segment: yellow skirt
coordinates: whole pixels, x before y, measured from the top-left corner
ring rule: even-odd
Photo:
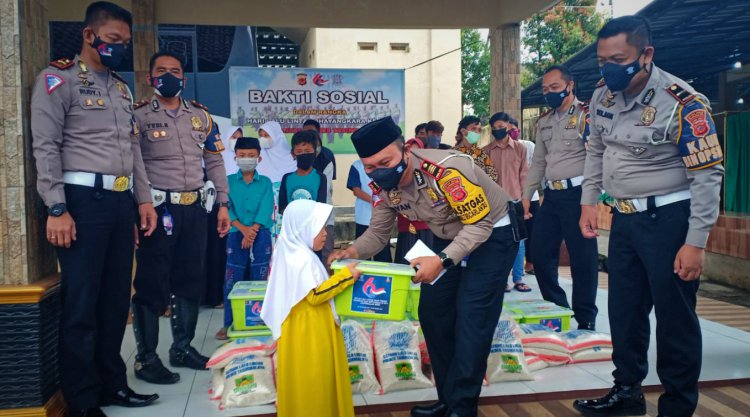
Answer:
[[[334,321],[331,308],[328,302],[313,306],[306,298],[299,302],[291,311],[282,325],[282,335],[278,342],[277,359],[278,417],[301,417],[305,416],[326,417],[354,417],[354,410],[347,358],[342,332]]]

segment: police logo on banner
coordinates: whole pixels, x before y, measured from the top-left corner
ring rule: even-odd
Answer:
[[[682,106],[681,110],[680,127],[677,144],[685,166],[690,170],[700,170],[721,163],[723,159],[723,153],[712,117],[704,104],[698,100],[694,100]]]

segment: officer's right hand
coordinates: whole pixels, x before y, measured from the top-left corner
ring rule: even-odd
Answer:
[[[47,223],[47,238],[50,243],[55,246],[60,247],[71,248],[72,242],[76,240],[76,230],[75,223],[69,212],[65,212],[64,214],[58,217],[48,216]]]
[[[580,228],[583,236],[588,239],[592,239],[598,237],[598,216],[597,207],[594,205],[585,205],[581,204],[581,215],[579,223]]]
[[[356,249],[352,245],[348,248],[343,250],[337,250],[331,253],[327,260],[327,265],[330,266],[333,261],[337,261],[343,259],[358,259],[359,255]]]
[[[154,208],[152,203],[144,203],[139,205],[138,209],[140,218],[140,230],[144,232],[144,236],[148,237],[153,233],[157,226],[157,214]]]
[[[523,201],[522,202],[524,213],[524,219],[527,220],[532,218],[533,216],[530,212],[530,200],[525,198],[521,200]]]

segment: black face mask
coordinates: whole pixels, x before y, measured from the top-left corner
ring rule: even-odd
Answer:
[[[499,129],[493,129],[492,131],[493,137],[497,140],[503,140],[508,135],[507,128],[503,128]]]
[[[113,44],[107,43],[97,36],[96,35],[94,42],[90,46],[97,50],[103,65],[111,69],[116,69],[125,57],[127,47],[123,44]]]
[[[315,153],[303,153],[305,154],[300,154],[296,156],[297,166],[300,169],[305,171],[311,168],[313,164],[316,157]]]
[[[402,153],[402,159],[396,167],[388,168],[378,168],[367,174],[378,186],[387,191],[390,191],[398,187],[400,181],[406,169],[407,165],[403,157],[403,150]]]
[[[565,99],[570,95],[570,91],[568,90],[566,85],[565,89],[559,92],[551,92],[544,94],[544,98],[547,103],[552,109],[556,109],[560,107]]]
[[[180,94],[183,88],[184,83],[184,79],[180,79],[170,73],[166,73],[158,77],[152,79],[153,87],[156,89],[157,93],[163,97],[168,98],[174,97]]]

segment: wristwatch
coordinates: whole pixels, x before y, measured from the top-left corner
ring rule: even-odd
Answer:
[[[225,202],[221,203],[219,203],[218,202],[217,207],[221,208],[222,207],[227,207],[227,208],[229,207],[229,203]]]
[[[443,268],[446,269],[452,268],[455,264],[453,260],[449,257],[444,252],[440,252],[438,255],[441,261]]]
[[[59,217],[64,214],[67,210],[66,205],[65,203],[58,203],[48,208],[48,214],[53,217]]]

